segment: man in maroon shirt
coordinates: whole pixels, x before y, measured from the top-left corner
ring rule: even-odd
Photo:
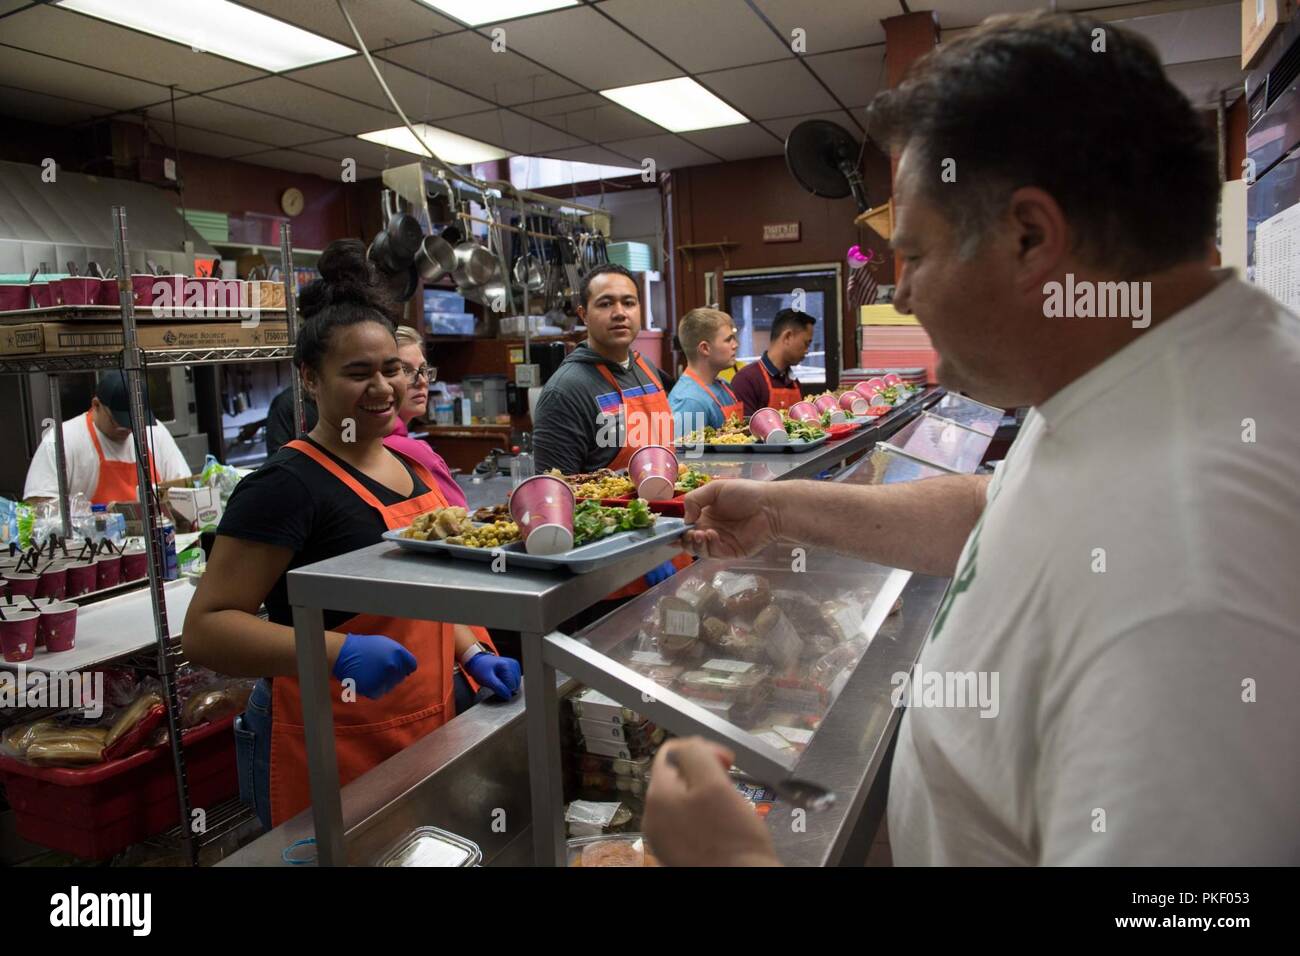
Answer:
[[[814,336],[815,318],[808,314],[790,309],[782,309],[776,316],[771,327],[769,345],[759,360],[743,367],[734,377],[731,386],[737,398],[743,403],[745,415],[750,416],[763,407],[782,409],[787,408],[801,400],[802,396],[798,381],[791,375],[791,368],[805,358]]]

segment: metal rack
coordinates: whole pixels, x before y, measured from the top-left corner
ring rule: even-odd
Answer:
[[[145,369],[152,367],[274,361],[291,358],[298,329],[289,224],[281,226],[281,255],[286,307],[287,345],[178,350],[145,350],[139,346],[127,248],[127,216],[125,206],[113,206],[112,211],[120,316],[124,343],[120,351],[67,355],[0,356],[0,374],[48,374],[59,490],[59,506],[63,535],[71,535],[59,374],[121,368],[126,376],[144,535],[149,555],[148,579],[156,649],[156,666],[164,689],[169,743],[177,781],[180,839],[191,865],[197,865],[200,846],[190,827],[191,802],[180,730],[181,711],[174,679],[182,661],[180,641],[171,636],[164,593],[162,541],[157,532],[161,507],[149,473]],[[298,377],[294,376],[295,415],[302,424],[302,404]],[[61,310],[40,310],[39,319],[58,318]],[[234,827],[238,822],[236,814],[222,813],[222,820]],[[63,315],[86,311],[73,308],[61,311]],[[104,309],[103,318],[114,313]]]

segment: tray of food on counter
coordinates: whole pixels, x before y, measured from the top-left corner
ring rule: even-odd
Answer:
[[[660,865],[646,846],[642,835],[637,833],[570,839],[567,844],[568,866],[588,868],[597,867],[656,867]]]
[[[507,566],[588,573],[612,560],[618,560],[677,539],[686,530],[683,519],[655,514],[646,500],[636,499],[616,507],[604,505],[593,499],[577,500],[566,482],[548,475],[538,475],[517,486],[504,513],[495,508],[475,512],[492,520],[477,520],[458,505],[436,509],[417,517],[408,528],[386,532],[383,537],[405,549],[466,560],[489,562],[504,554]]]
[[[792,416],[786,412],[768,408],[760,409],[747,421],[733,417],[719,428],[709,426],[690,432],[676,443],[676,449],[691,451],[700,450],[717,453],[753,453],[786,454],[800,453],[822,445],[827,441],[827,435],[820,423],[820,413],[809,403],[798,403],[791,411],[803,405],[812,410],[811,417]]]
[[[605,468],[594,472],[566,475],[555,468],[545,473],[564,481],[573,489],[577,500],[594,499],[607,506],[626,506],[638,498],[636,485],[626,469],[616,471]],[[685,512],[684,503],[685,495],[711,480],[710,476],[688,465],[678,464],[673,497],[659,500],[647,500],[650,510],[660,514],[683,517]]]

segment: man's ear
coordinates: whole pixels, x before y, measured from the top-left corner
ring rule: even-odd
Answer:
[[[1061,207],[1049,193],[1036,187],[1024,187],[1013,192],[1008,205],[1010,238],[1015,244],[1017,284],[1024,291],[1041,290],[1043,284],[1058,275],[1069,253],[1070,239],[1068,222]]]

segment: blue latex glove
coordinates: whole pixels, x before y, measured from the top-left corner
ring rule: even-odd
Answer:
[[[462,667],[476,682],[492,691],[499,699],[508,700],[518,691],[521,678],[521,666],[515,659],[499,656],[486,651],[475,655]]]
[[[645,574],[644,579],[648,586],[652,587],[672,576],[676,573],[676,568],[670,559]]]
[[[377,699],[390,692],[417,668],[417,659],[401,644],[385,636],[348,633],[331,673],[337,680],[354,679],[357,692],[368,698]]]

